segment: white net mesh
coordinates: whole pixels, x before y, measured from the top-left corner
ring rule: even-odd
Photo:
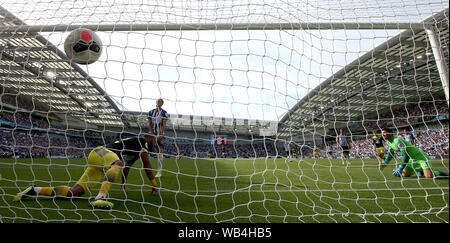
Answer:
[[[0,76],[1,80],[0,175],[0,222],[448,222],[448,179],[440,180],[448,169],[448,2],[443,1],[111,1],[0,1]],[[149,132],[147,115],[159,97],[164,99],[163,108],[169,112],[162,153],[151,151],[151,165],[163,173],[156,180],[162,196],[151,194],[151,185],[140,161],[131,166],[125,192],[119,179],[114,182],[108,198],[115,205],[110,211],[92,208],[90,201],[97,193],[101,184],[81,196],[67,200],[42,196],[12,202],[14,196],[31,184],[41,187],[65,185],[72,187],[84,172],[92,149],[128,136],[143,136]],[[431,180],[419,169],[407,177],[394,177],[391,172],[403,161],[398,153],[386,169],[380,170],[379,165],[383,162],[372,143],[372,131],[391,128],[396,136],[415,135],[414,146],[428,154],[434,175]],[[103,52],[98,61],[89,65],[77,65],[68,60],[63,47],[66,36],[81,25],[87,26],[96,32],[103,44]],[[338,135],[342,128],[349,143],[349,160],[344,157]],[[164,156],[162,170],[158,164],[159,153]]]

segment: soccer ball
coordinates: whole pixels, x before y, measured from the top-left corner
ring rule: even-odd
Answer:
[[[93,63],[98,60],[102,52],[102,43],[100,39],[97,34],[93,31],[85,28],[80,28],[71,32],[67,37],[64,43],[64,50],[69,59],[76,63],[85,65]]]

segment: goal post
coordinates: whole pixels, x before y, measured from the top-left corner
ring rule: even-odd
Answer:
[[[347,1],[171,1],[33,1],[2,0],[0,8],[0,222],[131,222],[300,223],[321,222],[336,223],[359,222],[448,222],[449,210],[448,191],[449,151],[448,139],[449,123],[448,65],[449,49],[448,3],[439,0],[409,2],[398,0],[375,2],[367,0]],[[115,205],[107,210],[94,207],[91,202],[100,189],[101,182],[80,196],[63,200],[54,196],[33,196],[16,201],[12,199],[31,184],[40,187],[74,186],[87,168],[91,151],[124,138],[149,135],[152,116],[159,99],[163,100],[162,108],[167,111],[162,151],[152,148],[149,156],[153,174],[162,173],[155,179],[161,196],[155,195],[144,164],[138,159],[124,171],[130,171],[124,188],[120,177],[113,182],[107,200]],[[89,65],[76,64],[64,52],[64,42],[69,33],[83,27],[95,32],[103,42],[101,58]],[[386,168],[381,167],[388,156],[389,147],[382,133],[386,127],[428,155],[429,161],[406,167],[404,177],[393,173],[402,164],[402,153],[395,152]],[[436,174],[430,178],[427,168]],[[134,159],[126,155],[123,160]]]

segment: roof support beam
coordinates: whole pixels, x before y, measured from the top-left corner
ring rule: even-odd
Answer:
[[[448,67],[446,62],[444,53],[442,49],[442,45],[440,45],[439,41],[439,37],[437,33],[436,32],[435,28],[431,27],[426,27],[426,32],[429,38],[429,41],[431,45],[433,52],[433,53],[439,73],[442,84],[447,102],[447,105],[449,105],[449,74]]]

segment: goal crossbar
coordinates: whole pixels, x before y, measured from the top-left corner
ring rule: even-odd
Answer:
[[[5,32],[54,32],[71,31],[80,28],[86,28],[98,31],[176,31],[199,30],[340,30],[357,30],[392,29],[422,29],[434,24],[432,23],[220,23],[218,24],[111,24],[89,25],[32,25],[6,26],[0,27],[0,33]]]

